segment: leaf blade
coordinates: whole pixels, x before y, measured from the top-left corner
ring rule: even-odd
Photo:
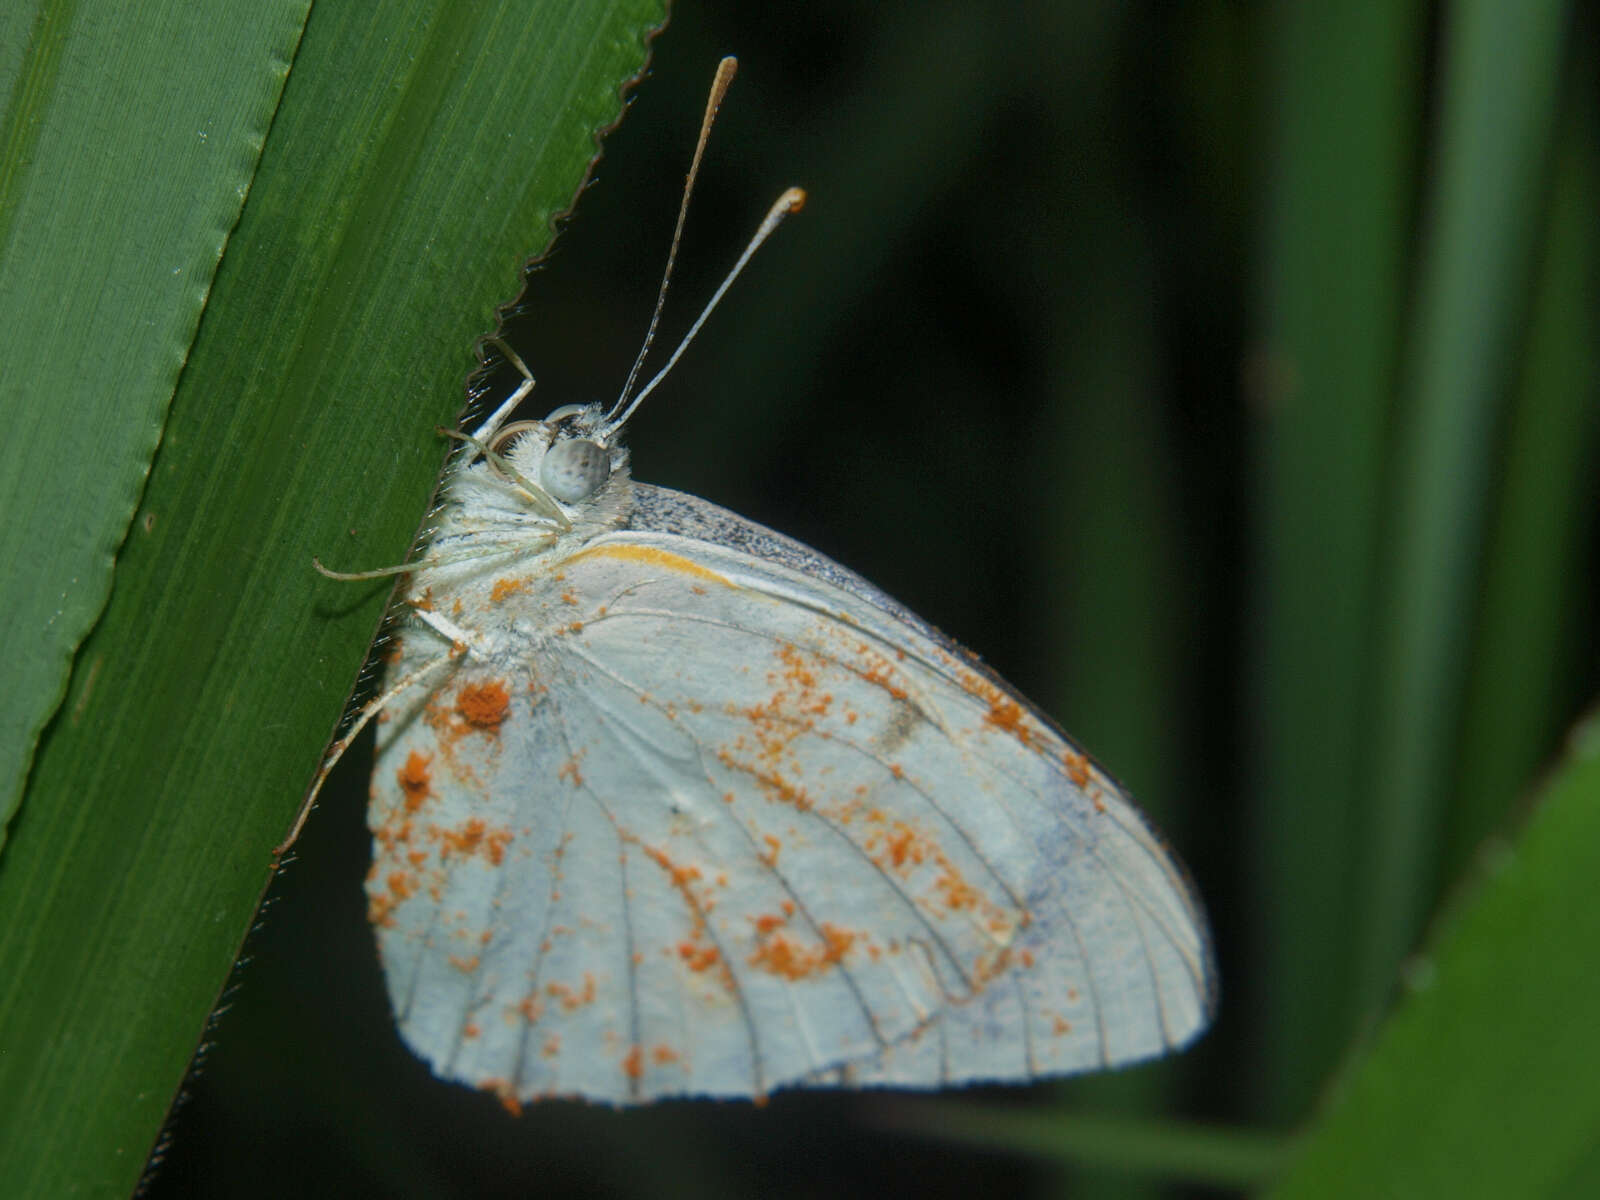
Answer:
[[[517,260],[569,199],[594,151],[593,132],[618,116],[618,84],[643,64],[643,34],[661,19],[659,5],[635,1],[575,12],[562,5],[490,9],[416,0],[375,13],[323,8],[310,23],[250,203],[222,268],[107,613],[85,647],[67,719],[51,726],[0,881],[0,955],[16,973],[0,984],[0,1022],[15,1048],[0,1064],[0,1178],[20,1193],[127,1192],[252,913],[270,861],[369,643],[387,591],[330,586],[309,569],[312,553],[367,563],[399,561],[422,516],[444,449],[426,430],[458,409],[473,336],[493,328],[493,307],[515,294]]]

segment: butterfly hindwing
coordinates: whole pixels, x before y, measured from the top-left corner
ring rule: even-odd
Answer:
[[[1183,871],[1116,786],[1042,718],[962,652],[841,567],[709,504],[639,486],[643,509],[672,507],[674,532],[637,528],[604,533],[557,561],[546,555],[488,568],[461,593],[498,633],[392,707],[380,736],[372,819],[376,858],[367,888],[396,1014],[407,1041],[443,1075],[521,1099],[559,1093],[624,1104],[672,1094],[755,1096],[785,1084],[847,1081],[911,1086],[1065,1073],[1154,1057],[1190,1040],[1210,1015],[1212,974],[1202,919]],[[423,628],[406,634],[399,668],[448,653],[442,638]]]

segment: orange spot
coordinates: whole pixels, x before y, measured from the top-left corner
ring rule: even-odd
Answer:
[[[477,1023],[469,1021],[463,1028],[463,1036],[467,1038],[476,1038],[481,1035],[481,1030]]]
[[[1086,788],[1091,778],[1091,774],[1088,762],[1085,756],[1069,748],[1063,755],[1063,766],[1071,782],[1080,789]]]
[[[585,972],[585,985],[582,991],[578,991],[558,982],[549,983],[546,988],[547,993],[558,1000],[568,1012],[593,1002],[596,995],[596,987],[593,974]]]
[[[412,749],[404,765],[396,771],[396,776],[405,798],[404,803],[408,812],[415,812],[431,794],[431,780],[429,768],[433,756]]]
[[[921,861],[921,852],[915,845],[915,833],[907,826],[902,826],[889,841],[889,854],[892,865],[897,868],[903,866],[909,856],[916,850],[917,861]]]
[[[692,971],[702,972],[717,964],[721,958],[716,946],[703,946],[687,941],[678,944],[678,953]]]
[[[441,858],[447,858],[456,855],[467,857],[480,853],[494,866],[499,866],[503,862],[505,847],[515,838],[508,830],[490,830],[482,818],[472,818],[456,829],[441,828],[428,831],[441,842]]]
[[[969,909],[976,906],[980,898],[979,894],[959,873],[952,865],[945,863],[946,870],[938,879],[935,885],[944,896],[946,906],[957,911]]]
[[[448,960],[451,965],[464,973],[473,973],[481,963],[478,955],[464,956],[451,955]]]
[[[655,1046],[652,1052],[652,1059],[658,1065],[668,1065],[678,1062],[680,1058],[677,1052],[664,1044]]]
[[[542,1047],[542,1052],[545,1057],[552,1058],[559,1054],[561,1045],[559,1036],[555,1034],[551,1034],[546,1039]]]
[[[839,963],[855,941],[857,934],[829,923],[823,923],[820,928],[822,942],[818,944],[804,942],[785,932],[774,932],[766,935],[748,959],[750,965],[791,980],[799,980],[813,976]]]
[[[642,1051],[638,1045],[634,1045],[629,1051],[622,1061],[622,1069],[631,1079],[639,1079],[643,1073]]]
[[[1057,1016],[1053,1023],[1053,1032],[1058,1035],[1064,1035],[1071,1032],[1072,1028],[1071,1023],[1061,1016]]]
[[[575,754],[567,759],[558,770],[558,778],[569,779],[574,787],[582,787],[584,780],[579,768],[579,755]]]
[[[510,697],[502,681],[493,680],[481,685],[468,685],[463,687],[457,697],[457,710],[470,724],[486,731],[496,731],[508,714]]]
[[[903,821],[894,821],[886,832],[873,832],[866,840],[865,846],[880,866],[902,871],[909,865],[914,867],[921,864],[929,854],[929,846],[913,827]],[[882,823],[886,815],[876,809],[867,815],[870,821]]]
[[[1010,734],[1026,747],[1033,747],[1038,737],[1037,730],[1028,725],[1023,707],[989,680],[975,674],[964,673],[959,680],[968,693],[986,703],[989,709],[984,718],[986,724]]]
[[[495,581],[492,587],[490,597],[491,603],[499,605],[511,596],[522,591],[528,586],[529,580],[525,578],[520,579],[504,578]]]

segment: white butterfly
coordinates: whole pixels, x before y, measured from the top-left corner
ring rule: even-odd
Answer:
[[[370,812],[375,858],[365,887],[400,1033],[439,1076],[496,1092],[509,1104],[560,1094],[624,1105],[674,1095],[757,1097],[783,1085],[939,1085],[1074,1073],[1139,1061],[1182,1047],[1206,1027],[1216,1000],[1206,923],[1188,877],[1125,794],[1050,722],[971,656],[866,581],[801,544],[697,498],[632,481],[620,433],[683,349],[649,385],[611,408],[564,406],[541,421],[506,422],[534,381],[512,351],[524,383],[470,435],[448,474],[438,526],[403,595],[410,612],[389,665],[391,683],[358,721],[382,712]],[[804,198],[796,189],[781,198],[689,337],[761,243]],[[714,88],[689,181],[733,65],[727,59]]]

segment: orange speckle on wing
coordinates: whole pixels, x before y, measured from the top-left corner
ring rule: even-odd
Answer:
[[[664,1044],[658,1044],[652,1051],[652,1059],[658,1065],[669,1065],[680,1061],[680,1055],[670,1047]]]
[[[762,839],[767,848],[765,852],[760,854],[761,860],[774,869],[777,865],[781,846],[781,840],[772,834],[765,834]]]
[[[472,725],[487,732],[495,732],[508,714],[510,698],[504,683],[498,679],[479,685],[466,685],[457,694],[456,710]]]
[[[397,780],[402,790],[406,810],[413,813],[424,803],[431,793],[431,779],[429,769],[433,756],[424,754],[417,750],[411,750],[405,763],[396,773]]]
[[[569,780],[574,787],[582,787],[584,782],[579,765],[580,753],[568,757],[557,772],[558,778]]]
[[[640,1078],[643,1073],[643,1057],[641,1047],[635,1044],[628,1052],[622,1061],[622,1068],[625,1074],[634,1079]]]
[[[480,964],[480,960],[477,955],[465,956],[452,955],[447,959],[451,965],[464,973],[474,973]]]
[[[1023,706],[986,677],[970,672],[963,672],[958,680],[968,693],[989,706],[983,721],[988,725],[1011,735],[1023,746],[1033,748],[1039,739],[1039,730],[1027,721],[1027,714]]]
[[[691,971],[703,972],[720,963],[720,953],[715,946],[698,944],[694,942],[685,941],[679,943],[677,949],[678,955],[687,965]]]
[[[821,943],[801,939],[786,930],[775,929],[762,935],[756,948],[746,961],[752,966],[791,980],[799,980],[811,977],[838,964],[856,941],[857,934],[830,923],[820,925]]]
[[[541,1048],[542,1054],[547,1058],[554,1058],[560,1053],[561,1043],[559,1036],[555,1034],[550,1034],[545,1040]]]
[[[921,852],[916,843],[915,833],[909,826],[901,825],[889,839],[888,850],[890,861],[895,868],[901,867],[915,854],[915,861],[921,861]]]
[[[924,838],[908,823],[898,820],[891,820],[880,810],[874,809],[867,813],[867,820],[875,825],[886,826],[881,829],[874,829],[865,839],[864,846],[879,866],[905,874],[907,868],[917,867],[928,857],[929,848]]]
[[[1087,759],[1084,755],[1069,748],[1063,754],[1063,766],[1071,782],[1080,789],[1086,788],[1090,782],[1091,774]]]
[[[859,676],[866,682],[876,685],[897,701],[908,699],[908,693],[902,685],[896,682],[894,667],[875,648],[864,642],[858,642],[855,646],[855,653],[862,659],[862,665],[857,668]]]
[[[718,752],[719,761],[732,769],[743,771],[753,777],[764,793],[770,798],[782,803],[790,805],[801,811],[809,811],[812,807],[812,801],[804,788],[796,785],[776,771],[759,769],[753,764],[742,760],[732,751],[724,749]]]
[[[943,896],[946,905],[951,909],[959,911],[974,908],[978,903],[980,896],[977,890],[969,884],[953,866],[946,865],[945,871],[941,873],[935,885]],[[998,926],[1004,929],[1004,923]]]
[[[583,990],[578,990],[558,982],[552,982],[546,985],[546,992],[560,1003],[565,1010],[572,1011],[592,1003],[596,996],[596,984],[592,974],[586,972]]]
[[[482,1032],[480,1027],[476,1022],[470,1021],[463,1026],[462,1032],[464,1037],[469,1038],[478,1038]]]
[[[687,934],[677,941],[674,948],[678,957],[693,971],[698,973],[716,969],[721,982],[730,992],[734,987],[733,978],[710,935],[705,916],[715,907],[715,902],[698,894],[694,885],[702,879],[702,873],[697,865],[676,863],[666,851],[658,847],[643,846],[646,856],[666,873],[668,881],[681,897],[688,912],[689,926]]]
[[[497,605],[502,603],[511,596],[523,591],[528,585],[530,581],[526,578],[502,578],[496,580],[492,586],[490,596],[490,602]]]
[[[498,866],[503,862],[505,848],[515,837],[509,830],[490,828],[482,818],[472,818],[456,828],[440,828],[429,831],[440,842],[442,859],[457,856],[468,857],[482,853],[491,865]]]

